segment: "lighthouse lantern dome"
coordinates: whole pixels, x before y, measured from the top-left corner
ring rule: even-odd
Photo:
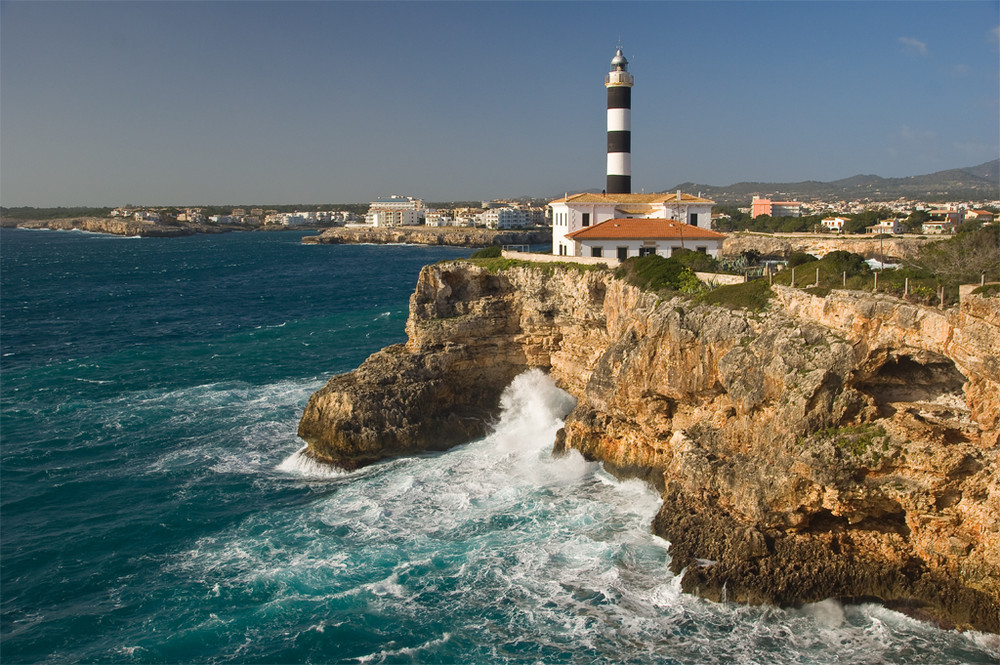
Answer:
[[[628,71],[628,62],[623,53],[621,49],[619,48],[616,53],[616,55],[612,58],[611,63],[614,70],[621,71]]]

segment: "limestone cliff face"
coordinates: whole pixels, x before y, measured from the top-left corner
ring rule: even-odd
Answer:
[[[739,232],[728,235],[723,246],[723,253],[727,255],[737,255],[744,251],[755,250],[766,256],[775,256],[786,257],[795,252],[804,252],[819,256],[838,250],[860,254],[868,258],[879,258],[883,256],[888,260],[911,259],[917,258],[921,247],[925,244],[943,239],[933,237],[923,238],[912,236],[880,238],[874,236],[793,233],[785,234],[767,234],[748,232]]]
[[[495,275],[465,263],[425,267],[412,298],[407,343],[376,353],[355,372],[335,378],[311,398],[299,430],[315,457],[350,467],[387,456],[452,445],[483,434],[503,386],[527,367],[546,368],[577,400],[556,449],[575,448],[618,473],[644,478],[663,491],[663,503],[653,529],[671,542],[672,567],[684,574],[683,588],[712,598],[792,604],[828,598],[876,598],[891,606],[947,624],[1000,632],[1000,497],[998,425],[1000,421],[1000,301],[967,297],[961,308],[944,312],[913,306],[898,300],[838,291],[823,299],[792,289],[781,289],[768,313],[754,314],[657,298],[612,278],[609,272],[582,273],[571,269],[512,268]]]

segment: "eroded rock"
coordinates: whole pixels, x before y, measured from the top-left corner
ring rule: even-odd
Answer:
[[[745,602],[796,604],[828,598],[870,599],[946,625],[1000,632],[1000,436],[999,301],[970,296],[961,308],[945,311],[918,307],[895,299],[836,291],[825,299],[781,287],[772,310],[759,315],[657,298],[614,279],[608,272],[513,267],[495,275],[469,264],[449,263],[424,268],[412,300],[407,343],[375,354],[353,373],[334,378],[310,400],[299,429],[314,456],[346,466],[470,440],[484,433],[505,384],[529,366],[545,369],[579,400],[557,441],[557,449],[575,448],[619,474],[643,478],[663,491],[663,503],[652,528],[671,543],[672,565],[688,591]]]

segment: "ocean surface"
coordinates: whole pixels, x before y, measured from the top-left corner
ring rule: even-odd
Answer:
[[[668,571],[669,545],[648,531],[659,497],[639,482],[620,482],[575,454],[552,460],[548,450],[572,400],[538,370],[520,376],[502,395],[503,412],[492,435],[445,453],[398,459],[345,475],[310,463],[301,456],[296,424],[309,395],[334,374],[350,370],[378,348],[403,340],[409,298],[419,267],[469,250],[407,246],[303,246],[296,231],[145,240],[70,232],[4,230],[0,232],[0,383],[2,390],[0,484],[0,660],[4,663],[391,663],[997,663],[1000,643],[995,636],[943,631],[874,605],[844,606],[831,600],[795,610],[712,603],[680,593],[678,579]]]

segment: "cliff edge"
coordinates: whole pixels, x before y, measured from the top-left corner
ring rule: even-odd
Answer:
[[[556,444],[557,451],[574,448],[619,474],[643,478],[661,490],[663,501],[652,528],[671,543],[672,566],[686,590],[714,599],[793,605],[833,597],[848,600],[876,599],[891,607],[946,625],[1000,633],[1000,299],[968,296],[960,307],[942,312],[891,298],[838,290],[825,298],[778,286],[771,307],[762,314],[662,299],[613,278],[610,272],[553,267],[513,267],[494,273],[468,263],[456,262],[425,267],[411,298],[407,342],[376,353],[353,372],[335,377],[309,400],[298,430],[315,458],[350,468],[391,456],[447,447],[484,435],[501,392],[514,376],[531,366],[545,369],[578,400]]]

